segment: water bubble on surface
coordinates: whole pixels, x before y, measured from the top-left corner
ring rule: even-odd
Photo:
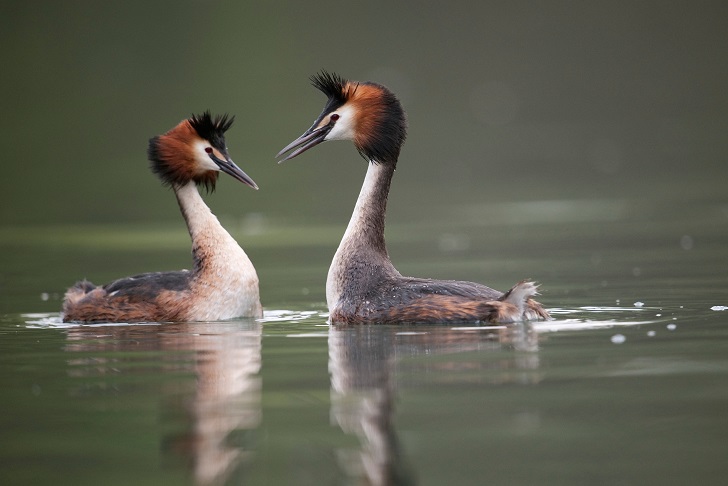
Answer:
[[[656,335],[656,331],[652,330],[651,330],[647,332],[647,336],[650,337],[654,337]]]
[[[668,330],[673,331],[677,328],[677,325],[672,323],[671,323],[666,326]]]
[[[684,250],[688,250],[692,249],[694,245],[693,238],[689,235],[685,235],[681,237],[680,241],[680,245]]]
[[[638,301],[633,304],[636,307],[643,307],[645,303]]]
[[[728,306],[716,305],[717,306],[712,306],[710,309],[714,311],[723,311],[728,310]]]
[[[261,212],[252,212],[245,215],[241,220],[240,225],[241,231],[247,235],[260,235],[264,233],[266,228],[266,218]]]
[[[438,247],[441,252],[460,252],[468,250],[470,247],[470,238],[466,235],[461,234],[443,233],[438,240]]]
[[[620,334],[616,334],[611,337],[611,342],[615,344],[621,344],[625,342],[626,341],[626,337],[624,335]]]

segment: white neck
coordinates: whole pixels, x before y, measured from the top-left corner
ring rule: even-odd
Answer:
[[[339,251],[345,243],[353,239],[358,240],[358,236],[362,233],[366,225],[369,213],[368,209],[373,206],[377,188],[379,187],[379,182],[383,175],[383,166],[370,162],[358,197],[351,217],[339,247]]]
[[[182,186],[177,186],[174,188],[179,204],[188,227],[189,232],[194,244],[195,240],[204,234],[210,231],[214,233],[223,233],[229,236],[201,197],[197,188],[194,182],[190,182]]]
[[[182,186],[175,186],[174,189],[192,240],[192,250],[195,263],[193,283],[194,299],[199,301],[195,308],[196,315],[189,320],[217,320],[243,316],[259,317],[262,313],[259,299],[258,278],[254,267],[246,254],[238,244],[222,226],[201,197],[194,182],[190,182]]]
[[[390,166],[369,162],[367,172],[351,218],[329,269],[326,288],[328,306],[331,311],[338,301],[347,278],[346,272],[351,265],[366,260],[382,265],[386,265],[392,271],[396,272],[389,261],[386,250],[384,238],[384,225],[388,192],[393,170]]]

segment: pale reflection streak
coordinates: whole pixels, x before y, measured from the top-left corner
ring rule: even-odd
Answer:
[[[256,429],[261,419],[261,353],[262,323],[246,320],[237,322],[213,323],[182,323],[157,325],[101,326],[80,326],[68,329],[67,351],[92,354],[69,360],[71,375],[95,377],[113,374],[147,373],[157,381],[160,374],[165,375],[160,393],[160,408],[163,416],[175,415],[169,410],[182,407],[186,423],[182,429],[163,439],[163,447],[186,458],[190,463],[196,484],[203,485],[222,484],[240,462],[253,452],[241,445],[228,443],[231,433]],[[193,378],[186,377],[184,373],[193,373]],[[148,353],[161,350],[160,354]],[[139,367],[139,361],[147,365]]]
[[[355,483],[376,486],[416,484],[417,480],[409,465],[394,423],[395,404],[400,375],[397,371],[402,365],[417,368],[413,376],[426,376],[427,369],[460,371],[464,364],[462,360],[448,360],[446,355],[473,352],[478,353],[511,349],[516,352],[507,354],[505,359],[493,360],[474,359],[466,364],[482,374],[483,382],[506,382],[531,383],[539,381],[538,336],[529,323],[505,326],[449,328],[430,326],[376,326],[332,327],[329,333],[329,370],[331,377],[331,421],[345,432],[358,438],[360,447],[356,450],[346,449],[339,450],[339,459],[345,472]],[[417,357],[427,355],[429,359],[417,361]]]

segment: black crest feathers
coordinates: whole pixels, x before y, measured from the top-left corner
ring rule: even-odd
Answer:
[[[318,73],[310,77],[312,85],[326,95],[330,101],[335,103],[339,106],[344,104],[349,94],[345,89],[349,83],[339,75],[322,70]]]
[[[231,117],[227,114],[212,116],[208,110],[200,115],[191,115],[189,122],[192,127],[197,133],[202,138],[209,141],[214,147],[221,150],[225,150],[224,134],[232,125],[234,121],[234,116]]]

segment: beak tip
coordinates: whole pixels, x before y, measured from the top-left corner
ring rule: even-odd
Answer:
[[[296,157],[311,148],[325,141],[328,134],[331,130],[333,126],[329,125],[324,127],[314,129],[312,128],[279,151],[275,158],[281,158],[278,162],[279,164]]]

